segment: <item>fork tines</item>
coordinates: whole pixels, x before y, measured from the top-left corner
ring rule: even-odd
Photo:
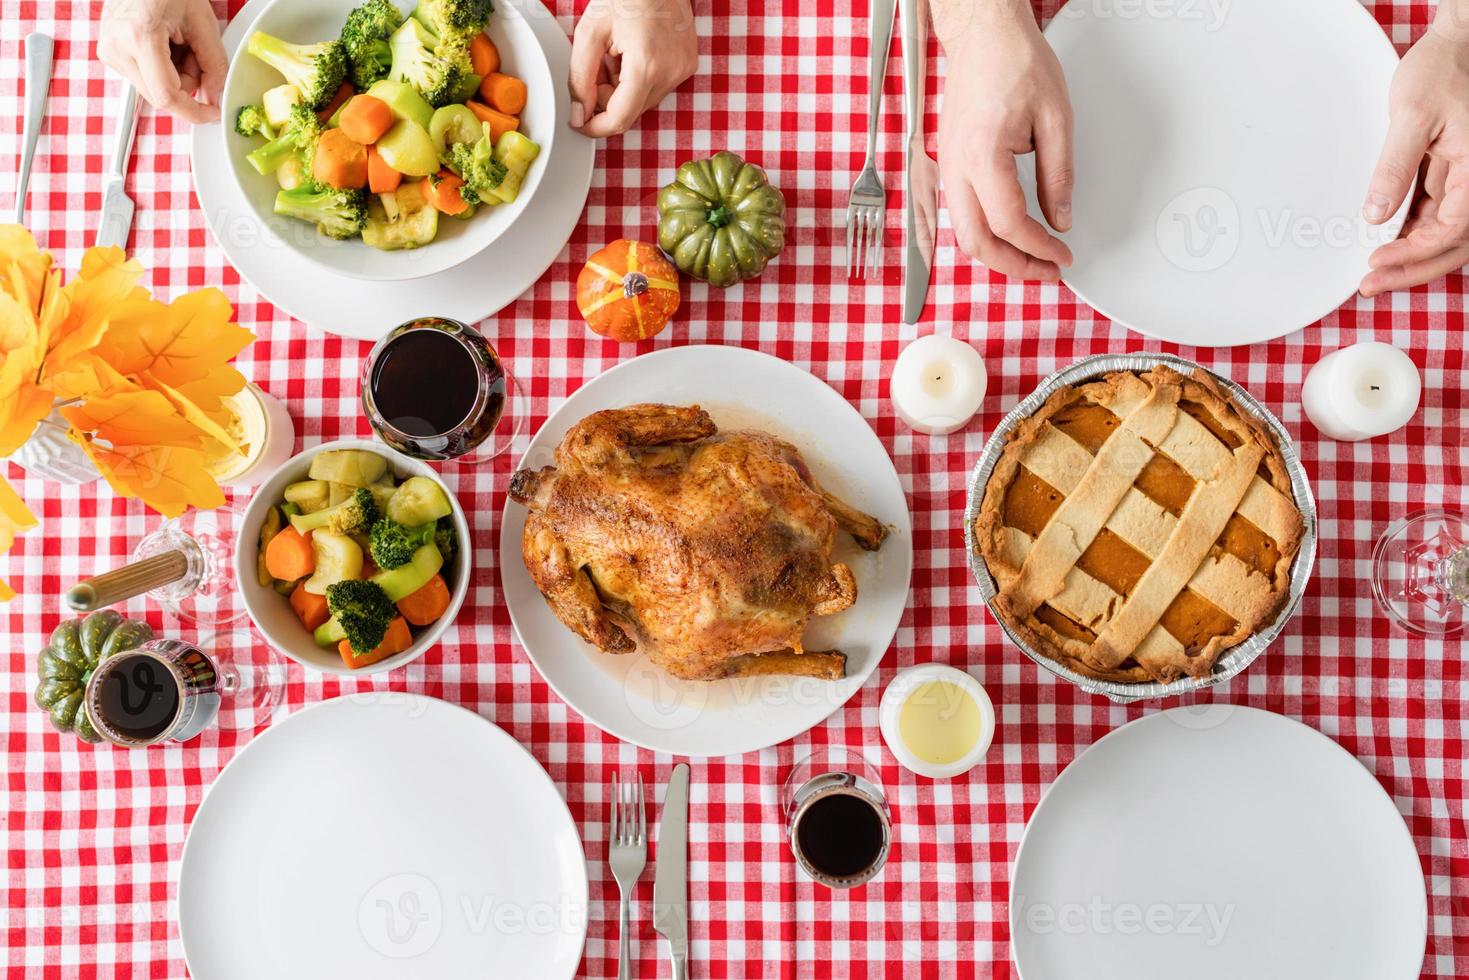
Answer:
[[[620,780],[620,774],[614,770],[611,784],[612,800],[608,842],[621,846],[641,846],[646,844],[644,789],[642,777],[639,772],[635,785],[631,780],[624,782]]]
[[[846,265],[849,278],[864,278],[877,274],[884,234],[885,195],[874,168],[864,168],[850,194],[846,222]]]

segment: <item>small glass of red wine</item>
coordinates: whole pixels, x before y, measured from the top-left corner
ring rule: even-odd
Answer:
[[[836,745],[824,747],[796,765],[785,781],[782,794],[782,809],[793,854],[803,871],[816,882],[841,890],[857,887],[877,876],[885,864],[891,847],[892,827],[883,789],[875,768],[858,751]]]
[[[176,639],[156,639],[104,659],[89,677],[82,703],[94,730],[106,740],[121,747],[142,747],[166,741],[188,741],[213,725],[225,730],[245,730],[267,722],[281,694],[285,675],[278,657],[244,633],[233,633],[196,644]]]
[[[414,458],[437,461],[454,460],[471,464],[487,462],[509,449],[522,427],[526,414],[515,382],[486,338],[471,326],[443,317],[423,317],[400,325],[381,338],[367,357],[362,380],[362,402],[367,418],[379,437],[392,448]]]

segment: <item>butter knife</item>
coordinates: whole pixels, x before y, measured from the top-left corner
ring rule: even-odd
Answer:
[[[35,32],[26,36],[24,44],[25,54],[25,77],[26,97],[24,119],[24,140],[17,180],[14,213],[14,222],[20,225],[23,221],[34,155],[36,150],[45,113],[53,66],[54,40],[44,33]]]
[[[138,117],[138,94],[131,83],[124,81],[120,101],[120,110],[113,140],[113,151],[109,168],[104,177],[102,212],[95,241],[96,246],[116,246],[126,249],[135,209],[134,203],[124,189]]]
[[[930,285],[937,209],[937,167],[925,150],[923,118],[926,84],[927,6],[925,0],[899,0],[903,44],[906,159],[904,173],[905,235],[903,295],[903,319],[905,323],[916,323],[925,307]]]
[[[667,939],[674,980],[687,980],[688,931],[687,868],[688,816],[690,768],[687,764],[680,763],[674,768],[667,787],[660,817],[654,892],[653,923],[655,931]]]

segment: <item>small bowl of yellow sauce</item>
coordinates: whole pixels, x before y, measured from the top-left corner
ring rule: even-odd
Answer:
[[[935,779],[949,779],[966,773],[983,759],[993,740],[996,723],[993,705],[983,686],[968,673],[944,664],[926,664],[901,671],[886,688],[880,706],[880,730],[889,748],[902,766],[917,774]]]

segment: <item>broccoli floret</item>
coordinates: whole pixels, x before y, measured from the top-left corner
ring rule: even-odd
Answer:
[[[470,35],[483,30],[493,8],[493,0],[420,0],[412,15],[440,39],[446,39],[448,35]]]
[[[406,527],[389,519],[382,519],[372,525],[370,536],[370,550],[373,560],[378,566],[388,569],[397,568],[410,562],[415,551],[433,539],[437,527],[433,522],[417,527]]]
[[[416,21],[409,19],[390,38],[391,58],[390,78],[410,84],[431,106],[440,107],[454,101],[462,80],[462,69],[454,59],[440,56],[434,49],[438,42]]]
[[[354,490],[353,495],[332,509],[336,511],[327,527],[338,533],[368,533],[370,529],[381,517],[374,494],[367,488],[359,487]]]
[[[237,113],[235,123],[235,130],[239,135],[247,137],[261,136],[268,140],[274,140],[277,136],[275,129],[271,126],[261,105],[246,105],[240,107]]]
[[[276,196],[274,210],[276,214],[299,219],[316,225],[319,232],[333,239],[347,239],[360,234],[366,222],[366,195],[362,189],[337,189],[312,183],[290,190],[281,190]],[[365,531],[376,518],[376,506],[369,491],[359,488],[353,499],[360,501],[365,497],[372,510],[361,507],[357,508],[364,516],[351,522],[353,526],[334,529],[345,531],[357,529]],[[336,506],[351,505],[354,501],[350,499]]]
[[[327,585],[326,594],[328,610],[342,628],[354,653],[362,655],[370,652],[381,643],[391,621],[397,614],[397,609],[382,588],[375,583],[365,579],[350,579]]]
[[[348,15],[341,36],[349,61],[351,79],[359,89],[365,89],[375,82],[387,76],[392,58],[388,39],[403,22],[403,15],[390,0],[368,0]]]
[[[451,517],[444,517],[439,520],[435,528],[433,540],[443,559],[444,566],[450,565],[454,560],[458,546],[457,534]]]
[[[313,110],[321,110],[330,102],[347,76],[348,59],[345,47],[339,39],[310,44],[293,44],[257,30],[248,40],[247,51],[275,69],[301,92],[302,101]]]
[[[495,188],[501,184],[506,175],[506,167],[493,157],[494,142],[488,123],[482,123],[482,137],[472,144],[458,143],[452,145],[443,162],[464,180],[464,185],[459,191],[466,202],[477,205]]]
[[[262,175],[274,172],[293,155],[300,155],[305,173],[311,174],[315,148],[323,129],[314,112],[305,105],[299,103],[291,107],[287,123],[271,141],[254,150],[245,157],[255,170]]]

